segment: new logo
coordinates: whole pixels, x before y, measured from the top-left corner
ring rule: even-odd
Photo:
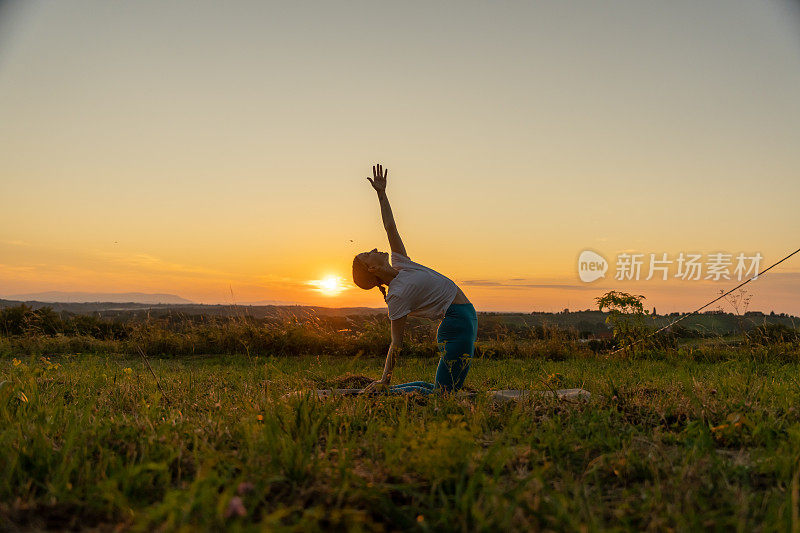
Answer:
[[[578,271],[581,281],[588,283],[592,282],[604,277],[608,269],[608,262],[602,255],[590,250],[583,250],[579,256],[578,261]]]

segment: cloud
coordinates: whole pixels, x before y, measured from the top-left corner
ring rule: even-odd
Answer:
[[[520,283],[528,278],[511,278],[503,280],[489,280],[485,279],[463,280],[459,283],[465,286],[507,289],[550,289],[573,290],[597,290],[597,285],[583,284],[545,283]]]
[[[29,266],[0,264],[0,275],[5,275],[9,276],[22,275],[36,272],[36,266]]]
[[[144,253],[136,253],[110,252],[98,250],[92,250],[94,255],[111,263],[116,264],[134,267],[138,269],[149,270],[165,273],[175,273],[227,278],[229,275],[224,272],[212,269],[190,265],[165,261],[155,256]]]

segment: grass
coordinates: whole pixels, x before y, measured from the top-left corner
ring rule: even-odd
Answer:
[[[288,391],[341,384],[341,376],[378,375],[379,359],[334,357],[195,356],[150,360],[165,394],[160,393],[141,358],[112,354],[2,357],[0,365],[0,529],[49,528],[152,530],[399,530],[467,531],[496,529],[568,531],[702,529],[750,531],[796,530],[800,463],[800,367],[796,360],[756,361],[741,350],[711,362],[698,361],[681,352],[636,360],[614,360],[577,356],[558,361],[538,359],[475,360],[466,385],[476,389],[505,388],[583,387],[594,393],[590,402],[568,403],[542,398],[509,405],[444,397],[346,397],[321,401],[309,397],[281,399]],[[395,382],[431,378],[435,370],[435,357],[406,357],[399,362]]]

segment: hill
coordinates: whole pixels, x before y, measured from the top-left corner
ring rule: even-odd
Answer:
[[[38,293],[15,295],[7,297],[11,300],[30,302],[61,303],[93,303],[97,302],[112,303],[166,304],[192,304],[192,301],[173,294],[154,294],[134,292],[120,293],[69,292],[54,291]]]

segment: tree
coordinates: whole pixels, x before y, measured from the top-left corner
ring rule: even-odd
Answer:
[[[648,311],[643,308],[644,295],[634,295],[623,292],[611,291],[596,299],[600,312],[605,310],[609,313],[606,322],[612,326],[614,338],[623,346],[629,346],[642,340],[650,333],[651,329],[646,322]]]

